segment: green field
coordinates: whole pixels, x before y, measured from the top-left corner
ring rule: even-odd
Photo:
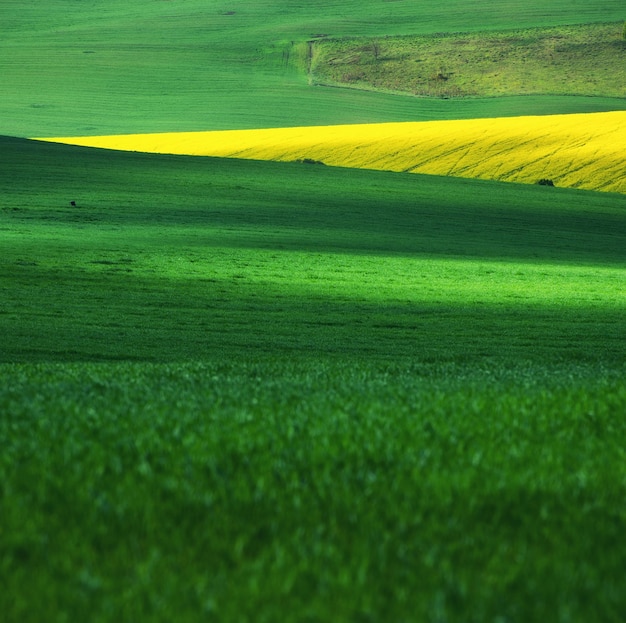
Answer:
[[[319,166],[128,154],[5,139],[3,167],[14,172],[5,182],[2,213],[3,268],[12,292],[3,303],[4,341],[0,357],[4,362],[126,359],[182,361],[249,354],[323,356],[330,354],[391,359],[456,359],[504,356],[510,359],[622,359],[623,283],[624,198],[620,195],[557,191],[541,187],[506,186],[437,177],[352,171]]]
[[[459,0],[442,3],[363,1],[301,3],[296,5],[290,0],[211,0],[160,1],[146,0],[94,2],[59,0],[18,2],[12,0],[0,6],[0,74],[3,83],[0,104],[0,134],[26,136],[92,135],[165,131],[183,131],[398,121],[623,110],[626,100],[622,98],[581,98],[564,96],[499,98],[467,102],[433,101],[379,94],[365,94],[351,90],[308,86],[306,42],[321,34],[331,37],[429,34],[445,32],[471,32],[624,20],[623,0],[573,4],[566,0],[541,1],[485,0],[473,3],[471,11]]]
[[[157,1],[30,2],[2,2],[0,17],[0,373],[0,619],[9,623],[210,621],[223,622],[622,622],[626,606],[624,527],[626,522],[626,201],[623,195],[324,166],[115,152],[32,141],[15,137],[262,127],[624,109],[624,98],[536,96],[447,101],[311,86],[307,80],[309,39],[470,32],[608,22],[624,19],[622,0],[577,4],[570,0],[460,3],[367,2]]]
[[[109,152],[3,138],[0,282],[2,286],[0,368],[0,530],[0,607],[9,621],[69,620],[122,621],[392,620],[463,621],[618,620],[624,607],[623,549],[626,382],[623,259],[625,199],[620,195],[313,166]]]
[[[370,362],[319,363],[300,359],[288,362],[175,364],[41,364],[4,368],[0,402],[2,532],[0,604],[5,621],[330,621],[621,621],[625,606],[624,549],[624,372],[596,365],[422,365],[373,366]]]

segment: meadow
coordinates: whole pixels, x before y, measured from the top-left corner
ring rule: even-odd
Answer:
[[[122,153],[6,139],[4,166],[14,172],[3,186],[3,262],[8,292],[3,305],[4,330],[3,361],[63,360],[64,349],[81,359],[131,358],[182,361],[220,354],[222,348],[244,355],[254,344],[269,352],[338,353],[387,352],[390,360],[409,356],[453,358],[474,352],[520,358],[537,350],[540,359],[553,350],[555,357],[581,354],[619,357],[621,324],[624,196],[538,187],[495,185],[440,177],[348,170],[297,163],[290,164]],[[574,341],[568,319],[575,325],[598,322],[598,331],[577,331]],[[601,349],[593,347],[602,329],[607,333]],[[80,323],[67,307],[70,301],[78,306]],[[68,338],[82,327],[84,339]],[[530,350],[532,329],[540,332]]]
[[[355,621],[619,620],[624,607],[623,561],[624,473],[624,206],[623,195],[310,165],[118,152],[5,138],[1,142],[3,181],[1,211],[0,405],[1,607],[7,621],[90,620]]]
[[[625,199],[624,194],[288,162],[125,152],[29,140],[22,137],[105,135],[483,118],[625,110],[623,97],[538,96],[439,100],[310,85],[309,42],[329,38],[481,32],[623,20],[623,0],[575,5],[565,0],[494,1],[430,3],[325,0],[312,4],[262,0],[123,1],[10,0],[0,6],[0,251],[0,618],[8,622],[312,621],[541,622],[621,622],[626,608],[624,529],[626,481]]]

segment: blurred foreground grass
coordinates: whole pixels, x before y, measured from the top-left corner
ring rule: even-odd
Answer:
[[[623,529],[626,476],[624,467],[626,388],[622,371],[597,365],[517,363],[379,365],[349,361],[297,360],[192,364],[25,364],[1,366],[0,475],[2,610],[7,621],[74,620],[86,617],[94,621],[196,621],[328,621],[460,621],[618,621],[625,606]]]

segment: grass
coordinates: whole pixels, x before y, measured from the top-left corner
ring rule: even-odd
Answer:
[[[624,515],[624,377],[623,198],[618,195],[306,165],[113,152],[2,138],[0,360],[0,548],[1,608],[7,620],[182,621],[326,621],[478,621],[507,620],[618,621],[624,609],[624,549],[620,546]]]
[[[142,364],[4,366],[0,403],[3,407],[1,475],[3,543],[1,565],[4,587],[0,600],[6,620],[13,620],[176,621],[303,621],[413,621],[544,621],[619,621],[624,608],[623,549],[620,545],[624,513],[624,410],[626,396],[622,375],[595,366],[573,365],[460,366],[455,364],[376,367],[369,362],[322,363],[298,360],[289,363],[148,365]]]
[[[441,32],[470,32],[623,20],[623,2],[612,0],[575,7],[565,0],[520,2],[474,2],[470,16],[460,0],[434,6],[402,2],[326,2],[324,7],[265,0],[238,1],[236,7],[226,0],[173,2],[137,0],[131,8],[123,1],[81,3],[52,0],[45,5],[32,1],[3,3],[0,55],[3,95],[0,105],[0,134],[24,136],[51,136],[298,126],[598,111],[624,109],[624,98],[521,97],[465,102],[425,102],[415,98],[309,86],[307,74],[307,41],[322,33],[331,37],[430,34]]]
[[[390,173],[344,170],[318,166],[127,154],[6,140],[5,166],[15,173],[5,181],[2,271],[13,289],[3,303],[3,361],[64,359],[125,358],[184,361],[224,352],[243,355],[253,346],[262,352],[371,353],[395,358],[414,355],[456,357],[476,350],[486,355],[526,356],[530,344],[539,357],[598,352],[597,331],[587,332],[587,322],[604,328],[601,352],[620,354],[623,244],[623,197],[534,187],[506,186]],[[76,301],[76,314],[67,312],[67,301]]]
[[[136,134],[111,136],[54,138],[49,140],[73,144],[115,149],[151,152],[331,164],[329,165],[531,183],[547,179],[560,186],[626,193],[626,169],[622,155],[626,132],[626,112],[429,122],[374,124],[187,133]]]
[[[626,48],[621,34],[622,22],[606,24],[591,24],[481,33],[462,33],[374,39],[321,40],[316,43],[313,54],[312,79],[316,84],[340,85],[355,88],[433,97],[493,97],[517,95],[566,95],[618,97],[624,96],[623,65]]]
[[[626,607],[623,575],[625,355],[624,346],[624,200],[614,194],[308,165],[109,152],[0,137],[0,610],[6,621],[409,621],[620,621]],[[623,100],[547,97],[440,102],[307,85],[307,40],[321,34],[340,37],[492,30],[622,20],[623,0],[574,6],[565,0],[516,2],[437,3],[328,2],[298,6],[282,1],[90,2],[2,2],[0,132],[28,136],[99,134],[579,112],[623,108]]]

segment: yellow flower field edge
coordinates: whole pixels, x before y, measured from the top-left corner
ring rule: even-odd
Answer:
[[[246,130],[169,133],[38,139],[87,146],[145,152],[225,157],[280,161],[313,161],[335,166],[398,171],[537,184],[540,179],[550,179],[558,186],[626,193],[626,112],[618,112],[465,120],[368,124]]]

